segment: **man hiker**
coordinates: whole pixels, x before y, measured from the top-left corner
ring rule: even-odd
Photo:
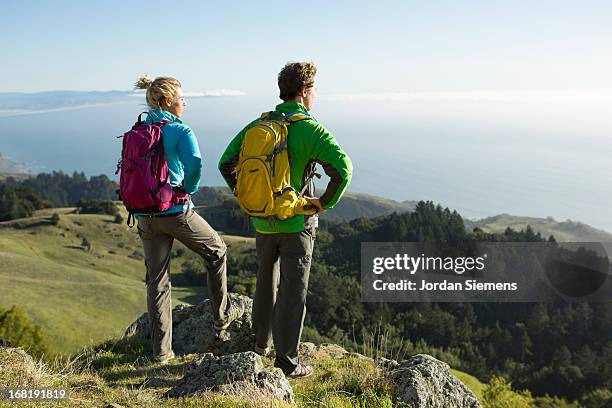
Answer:
[[[287,63],[278,76],[279,96],[284,102],[276,106],[275,110],[250,123],[231,141],[220,160],[219,169],[226,182],[236,195],[243,211],[250,215],[256,231],[256,247],[259,267],[253,309],[253,324],[256,338],[255,351],[263,355],[267,354],[273,340],[276,355],[275,366],[281,368],[286,375],[293,378],[310,376],[313,367],[299,363],[298,351],[306,309],[306,299],[311,261],[319,213],[332,208],[342,196],[351,180],[352,166],[350,159],[338,144],[333,135],[310,115],[316,92],[316,65],[310,62]],[[324,193],[319,198],[315,197],[313,178],[317,164],[321,164],[330,180]]]

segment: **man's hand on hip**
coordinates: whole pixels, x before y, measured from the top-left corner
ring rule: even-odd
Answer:
[[[325,211],[325,210],[321,205],[319,198],[313,197],[309,197],[305,196],[304,198],[317,209],[317,213],[321,213]]]

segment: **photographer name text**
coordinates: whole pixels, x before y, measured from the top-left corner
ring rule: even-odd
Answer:
[[[479,257],[434,257],[422,255],[416,256],[411,256],[407,254],[397,254],[392,257],[374,257],[372,264],[372,273],[379,275],[389,271],[401,271],[413,276],[418,272],[453,272],[457,277],[469,272],[474,273],[485,270],[487,254]],[[445,280],[432,282],[425,279],[418,280],[408,279],[402,279],[391,282],[386,282],[381,279],[375,279],[372,284],[374,291],[518,291],[518,284],[514,282],[484,282],[470,279],[460,282]]]

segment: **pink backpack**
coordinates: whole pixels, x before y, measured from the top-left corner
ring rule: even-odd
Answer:
[[[189,197],[182,189],[174,190],[169,181],[169,174],[162,137],[162,127],[171,121],[165,120],[151,124],[146,124],[141,120],[142,112],[132,129],[123,135],[123,141],[122,154],[117,166],[116,174],[120,172],[119,191],[119,196],[129,213],[127,225],[133,227],[133,213],[155,213],[167,210],[174,205],[188,201]]]

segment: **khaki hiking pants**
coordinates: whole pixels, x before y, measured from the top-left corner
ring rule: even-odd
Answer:
[[[314,245],[316,225],[308,225],[304,232],[290,233],[256,234],[256,247],[259,265],[253,309],[253,323],[257,346],[261,348],[269,347],[273,339],[276,355],[275,366],[281,368],[286,375],[292,373],[299,363],[298,352],[306,309],[306,299],[311,261]]]
[[[204,259],[207,270],[208,295],[213,309],[213,315],[215,319],[223,319],[230,305],[227,295],[226,268],[226,245],[213,228],[198,214],[193,209],[185,212],[159,217],[138,216],[138,232],[143,244],[146,270],[147,302],[153,349],[154,356],[167,355],[172,351],[172,317],[170,267],[172,245],[175,238]]]

